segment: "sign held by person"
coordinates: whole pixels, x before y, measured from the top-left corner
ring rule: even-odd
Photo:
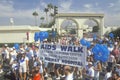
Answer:
[[[85,66],[86,60],[86,54],[87,50],[86,47],[81,46],[77,46],[65,45],[51,44],[47,44],[41,43],[40,47],[39,48],[40,53],[40,57],[43,57],[46,62],[54,63],[67,65],[81,67],[81,66]]]

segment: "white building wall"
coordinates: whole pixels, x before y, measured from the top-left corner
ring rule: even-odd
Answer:
[[[30,42],[28,43],[34,42],[34,34],[35,32],[39,32],[40,31],[39,27],[26,26],[22,25],[24,26],[20,25],[22,26],[11,26],[13,27],[9,26],[0,26],[0,43],[19,43],[28,42],[26,43]],[[27,31],[29,34],[29,40],[27,40],[27,33],[26,35]]]
[[[25,41],[26,41],[26,33],[25,32],[13,33],[7,32],[5,33],[1,33],[0,36],[0,43],[21,43]]]

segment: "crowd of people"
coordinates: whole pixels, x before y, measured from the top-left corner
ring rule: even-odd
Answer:
[[[40,57],[39,49],[39,45],[38,43],[28,44],[20,44],[20,45],[19,49],[15,49],[15,47],[9,47],[9,45],[5,44],[3,46],[0,51],[1,58],[0,69],[0,74],[4,72],[6,66],[8,66],[10,69],[12,73],[12,75],[10,75],[12,79],[10,80],[46,80],[50,77],[53,80],[120,80],[120,41],[118,38],[114,39],[109,38],[105,37],[103,40],[102,38],[102,42],[99,42],[100,38],[95,40],[93,40],[91,41],[91,45],[88,49],[87,47],[87,60],[86,67],[75,67],[67,65],[50,63],[43,61],[45,60]],[[107,61],[103,63],[103,62],[94,60],[94,55],[92,51],[93,46],[97,43],[104,44],[106,44],[108,47],[109,52],[110,50],[110,54]],[[74,37],[70,38],[62,37],[59,42],[43,40],[43,43],[58,44],[58,43],[62,45],[70,45],[83,46],[80,44],[80,40]],[[109,45],[109,41],[111,40],[112,41],[112,45]],[[87,39],[86,37],[83,38]]]

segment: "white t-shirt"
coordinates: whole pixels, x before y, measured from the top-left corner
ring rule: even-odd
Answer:
[[[88,51],[88,56],[91,56],[92,54],[92,53],[89,49]]]
[[[114,48],[112,47],[108,47],[108,49],[111,53],[112,52]]]
[[[13,71],[14,70],[18,69],[18,64],[17,63],[13,63],[12,66]]]
[[[93,67],[90,67],[88,70],[88,76],[93,77],[94,77],[94,71]],[[90,80],[92,80],[91,78]]]
[[[104,80],[109,80],[107,79],[111,77],[111,72],[107,72],[105,75]]]
[[[16,59],[17,53],[15,51],[11,51],[13,52],[10,52],[11,58]]]
[[[94,70],[95,72],[94,73],[94,77],[98,78],[99,77],[100,71],[96,70]],[[96,68],[97,69],[99,62],[96,62],[94,66],[94,68]]]
[[[68,75],[67,75],[65,79],[66,80],[73,80],[73,73],[72,73]]]
[[[42,73],[43,73],[42,61],[40,59],[39,61],[40,65],[38,65],[38,61],[35,61],[34,63],[34,67],[38,66],[36,65],[40,66],[40,68],[39,72]]]
[[[20,66],[24,66],[23,65],[25,66],[26,65],[26,61],[29,61],[28,57],[25,57],[23,60],[23,57],[20,61]]]
[[[8,60],[10,56],[9,57],[9,53],[7,49],[6,51],[5,49],[6,57]]]
[[[42,61],[40,59],[40,65],[41,63],[40,69],[40,73],[43,73]]]

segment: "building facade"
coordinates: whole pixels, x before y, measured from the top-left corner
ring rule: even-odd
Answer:
[[[51,29],[42,29],[36,26],[22,25],[20,26],[0,26],[0,43],[26,43],[24,42],[29,43],[35,42],[34,41],[34,33],[36,32],[49,30]]]

